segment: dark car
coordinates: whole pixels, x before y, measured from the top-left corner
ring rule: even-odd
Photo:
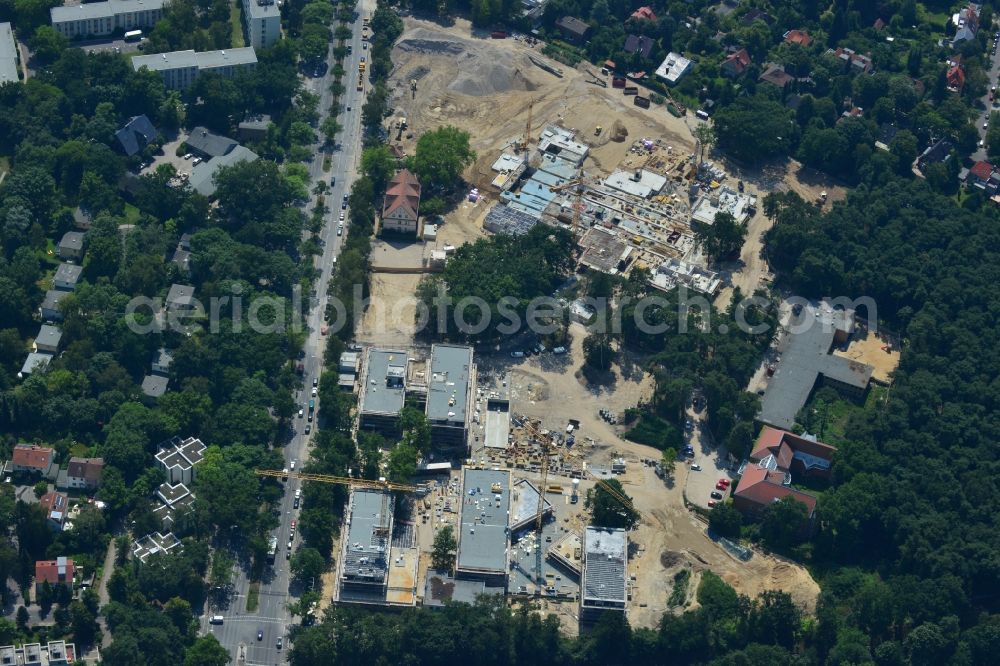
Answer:
[[[262,641],[263,637],[263,633],[260,629],[257,633],[257,639],[258,641]]]
[[[722,498],[722,494],[718,492],[714,491],[710,495],[712,499],[721,500]]]
[[[333,186],[334,186],[336,182],[336,178],[334,175],[332,178],[331,176],[330,185]]]

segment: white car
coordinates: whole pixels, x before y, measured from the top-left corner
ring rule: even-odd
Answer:
[[[301,418],[304,416],[304,410],[300,408],[300,409],[298,412],[298,417]]]
[[[192,153],[188,153],[183,156],[184,161],[185,160],[190,160],[193,156],[193,154]]]
[[[310,394],[314,397],[317,396],[317,388],[313,387],[312,390],[312,394]]]

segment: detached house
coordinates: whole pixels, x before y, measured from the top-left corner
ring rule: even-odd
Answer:
[[[65,291],[74,291],[82,275],[83,268],[77,264],[62,263],[57,269],[53,279],[53,284],[55,289]]]
[[[639,20],[656,21],[658,18],[650,6],[643,6],[633,12],[630,17],[632,19]]]
[[[565,16],[556,21],[555,25],[565,39],[575,44],[584,44],[589,30],[589,25],[585,22],[577,18],[570,16]]]
[[[947,91],[955,93],[959,93],[963,90],[966,78],[964,71],[961,65],[956,65],[949,68],[946,75]]]
[[[418,227],[419,207],[421,192],[421,186],[415,175],[407,169],[401,169],[390,181],[386,190],[381,219],[381,229],[385,231],[416,235]]]
[[[55,491],[51,491],[40,498],[39,505],[45,509],[46,515],[46,522],[49,529],[57,532],[63,530],[69,510],[69,500],[67,494]]]
[[[631,55],[639,52],[643,58],[648,59],[651,57],[652,51],[655,44],[654,40],[646,36],[639,36],[632,34],[628,34],[623,49],[625,53]],[[610,68],[612,72],[615,68]]]
[[[83,458],[73,456],[70,460],[66,470],[60,472],[56,482],[58,488],[92,491],[97,489],[100,485],[103,474],[104,462],[102,458]]]
[[[84,233],[80,232],[67,232],[62,238],[58,246],[58,254],[61,259],[66,260],[79,261],[84,256]]]
[[[35,561],[35,585],[36,595],[46,581],[53,588],[60,586],[66,586],[72,589],[74,578],[74,561],[70,558],[60,557],[55,560]]]
[[[967,187],[980,189],[988,196],[994,196],[1000,189],[1000,173],[994,165],[986,161],[979,161],[974,166],[969,169],[965,179]]]
[[[807,32],[795,29],[785,32],[783,36],[785,43],[798,45],[804,47],[809,47],[812,43],[812,39]]]
[[[866,55],[860,54],[848,48],[839,47],[836,49],[828,49],[826,54],[832,55],[844,64],[845,70],[853,74],[860,73],[871,73],[873,70],[873,64],[870,56]]]
[[[146,115],[140,115],[131,118],[127,124],[116,132],[115,136],[120,148],[125,155],[130,157],[140,152],[156,138],[157,131]]]
[[[752,61],[748,53],[744,47],[727,57],[720,65],[721,74],[729,78],[736,78],[743,74],[750,65]]]
[[[36,474],[47,477],[51,474],[56,457],[56,452],[51,448],[34,445],[20,444],[14,448],[8,471]]]

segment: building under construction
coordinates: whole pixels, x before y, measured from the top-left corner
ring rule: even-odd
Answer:
[[[456,568],[456,577],[462,579],[483,580],[488,586],[506,589],[507,585],[510,539],[509,527],[511,499],[510,472],[500,470],[483,470],[467,468],[463,470],[463,479],[457,543]]]
[[[605,610],[625,612],[627,603],[627,538],[625,530],[619,528],[613,529],[588,526],[584,532],[580,603],[580,621],[583,623],[595,621]]]
[[[412,524],[394,524],[395,498],[388,490],[356,488],[351,491],[343,533],[338,586],[338,601],[342,603],[356,603],[413,606],[416,602],[416,579],[418,556]]]
[[[459,453],[463,457],[468,456],[469,440],[469,428],[476,377],[476,367],[473,362],[473,351],[471,347],[445,344],[434,344],[431,349],[430,370],[427,386],[425,412],[431,428],[431,442],[435,449]]]

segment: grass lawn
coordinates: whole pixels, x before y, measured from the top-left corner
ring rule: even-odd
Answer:
[[[917,15],[919,21],[925,21],[936,25],[943,29],[947,22],[951,20],[951,14],[947,12],[929,12],[923,3],[918,3],[917,7],[918,9]]]
[[[137,224],[140,216],[140,212],[138,208],[131,204],[125,203],[124,213],[126,224]]]
[[[90,449],[87,445],[80,443],[74,443],[70,449],[70,455],[78,457],[86,457],[88,454]]]
[[[260,582],[252,582],[250,585],[247,597],[246,608],[246,612],[250,613],[257,610],[259,603]]]
[[[230,19],[232,30],[232,47],[236,48],[245,46],[244,38],[242,30],[241,12],[240,3],[234,0],[231,6]]]

